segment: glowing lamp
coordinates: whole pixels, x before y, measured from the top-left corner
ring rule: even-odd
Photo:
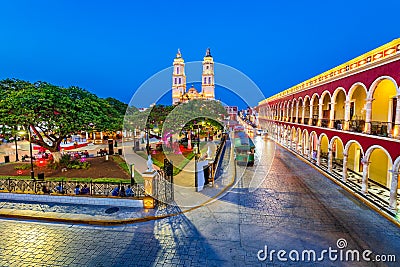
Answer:
[[[17,174],[20,175],[24,174],[23,173],[23,171],[21,170],[17,170]]]
[[[155,201],[153,197],[149,196],[145,196],[143,199],[143,205],[144,209],[154,209],[155,205]]]

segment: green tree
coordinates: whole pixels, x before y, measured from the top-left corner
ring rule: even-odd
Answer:
[[[117,112],[108,102],[85,90],[74,86],[68,88],[64,88],[44,82],[38,82],[34,84],[24,81],[7,79],[0,82],[0,87],[3,94],[0,103],[0,115],[2,124],[12,127],[16,125],[21,125],[31,129],[32,133],[32,142],[45,148],[55,153],[55,159],[58,160],[59,156],[58,152],[61,141],[68,135],[81,131],[91,131],[94,129],[98,131],[113,131],[122,129],[122,119]]]

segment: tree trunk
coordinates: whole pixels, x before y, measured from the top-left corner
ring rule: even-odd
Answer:
[[[61,153],[58,151],[54,152],[52,152],[53,157],[54,161],[54,163],[59,163],[61,158]]]

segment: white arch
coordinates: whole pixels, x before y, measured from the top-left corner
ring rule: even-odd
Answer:
[[[365,154],[365,159],[368,160],[369,160],[370,157],[372,153],[375,149],[379,149],[383,150],[390,160],[391,166],[393,166],[393,161],[391,157],[391,156],[386,149],[379,145],[374,145],[370,146],[367,150]]]
[[[396,171],[400,171],[400,156],[398,156],[394,162],[392,166],[393,166],[392,169]]]
[[[330,92],[326,90],[321,94],[321,97],[319,99],[319,103],[322,104],[324,99],[327,94],[329,95],[329,101],[330,103],[332,98]]]
[[[311,98],[310,103],[310,105],[314,105],[315,96],[318,100],[318,102],[320,98],[318,94],[316,93],[314,93]]]
[[[340,91],[344,91],[343,92],[345,96],[345,99],[347,99],[347,95],[345,89],[342,87],[338,87],[338,89],[337,87],[332,95],[331,102],[332,102],[336,103],[336,99],[338,94],[339,94]]]
[[[325,133],[321,133],[319,137],[318,138],[318,144],[322,144],[321,143],[323,136],[326,136],[328,140],[328,145],[329,147],[329,143],[330,141],[328,137]]]
[[[396,89],[396,95],[398,95],[400,94],[399,89],[396,82],[392,77],[388,76],[381,76],[375,80],[371,85],[368,91],[367,98],[372,99],[373,97],[374,92],[378,85],[380,81],[384,80],[386,79],[391,81],[394,85]]]
[[[332,137],[332,138],[329,143],[329,148],[332,148],[334,142],[337,138],[341,143],[343,148],[344,146],[344,144],[340,137],[336,136]]]
[[[344,150],[344,152],[347,156],[348,155],[348,151],[350,147],[353,143],[356,143],[360,148],[361,154],[363,158],[364,156],[364,150],[360,143],[358,141],[354,140],[349,140],[346,144]]]
[[[351,98],[355,90],[358,86],[360,86],[365,89],[364,90],[367,96],[368,96],[368,92],[366,86],[361,82],[357,82],[355,83],[351,86],[347,95],[346,96],[346,101],[351,101]]]

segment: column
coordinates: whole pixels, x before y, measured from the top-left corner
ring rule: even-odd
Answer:
[[[298,123],[299,113],[299,104],[297,101],[296,106],[296,114],[295,115],[296,119],[295,123]]]
[[[316,163],[319,167],[320,165],[320,158],[321,150],[321,146],[318,142],[317,147],[317,161]]]
[[[391,182],[390,193],[389,208],[394,211],[397,211],[397,205],[398,207],[397,199],[398,181],[399,172],[395,170],[393,170],[391,171],[392,175],[392,179]]]
[[[310,159],[311,161],[311,155],[309,147],[307,147],[306,150],[306,155],[309,161]]]
[[[301,124],[304,124],[305,111],[306,107],[305,108],[304,102],[302,108],[302,113]]]
[[[313,113],[313,105],[311,100],[310,102],[310,107],[309,120],[308,125],[312,125]]]
[[[155,207],[155,201],[154,197],[156,194],[156,179],[157,171],[153,170],[155,171],[141,173],[144,180],[144,184],[145,196],[143,200],[143,204],[144,208],[151,209]]]
[[[319,103],[318,106],[319,106],[318,121],[317,126],[321,127],[322,120],[323,116],[323,103]]]
[[[362,159],[363,169],[363,174],[362,179],[361,192],[364,194],[368,194],[368,176],[369,162],[367,161],[364,162]]]
[[[328,150],[328,172],[332,172],[333,158],[332,160],[333,156],[332,148],[329,147]]]
[[[345,101],[345,110],[344,119],[345,121],[343,126],[343,130],[349,130],[350,116],[350,111],[351,101]]]
[[[100,139],[103,140],[103,132],[101,130],[100,135]]]
[[[400,95],[398,96],[397,97],[396,113],[395,120],[395,124],[393,130],[393,136],[398,139],[400,139]]]
[[[366,103],[365,105],[366,109],[366,113],[365,128],[363,132],[369,134],[370,134],[371,130],[371,126],[372,112],[372,103],[373,99],[366,99]]]
[[[334,128],[335,107],[335,103],[333,102],[331,102],[330,105],[331,109],[330,110],[330,115],[328,127],[330,128]]]
[[[87,141],[89,138],[88,132],[85,133],[86,139]]]
[[[347,182],[347,178],[348,176],[347,171],[348,155],[344,153],[343,154],[343,171],[342,180],[345,182]]]

